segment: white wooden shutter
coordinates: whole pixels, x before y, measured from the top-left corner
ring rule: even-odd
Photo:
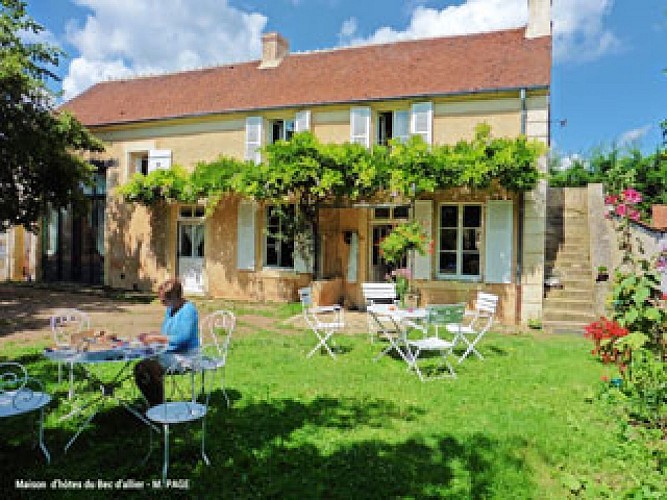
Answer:
[[[262,137],[263,121],[261,117],[253,116],[246,118],[246,131],[245,154],[245,159],[254,161],[257,164],[261,163],[261,154],[259,150],[262,145]]]
[[[294,252],[294,268],[297,273],[311,273],[313,270],[313,256],[312,252],[313,246],[313,235],[311,231],[308,235],[301,235],[305,238],[300,241],[295,241]]]
[[[296,113],[295,118],[295,131],[296,133],[310,130],[310,110],[304,110]]]
[[[425,230],[428,236],[432,236],[432,200],[415,200],[414,215],[415,220],[420,223]],[[431,269],[432,255],[427,251],[425,255],[421,255],[415,251],[414,254],[414,279],[431,279]]]
[[[432,144],[432,132],[433,110],[433,102],[421,102],[412,104],[411,121],[411,134],[416,135],[420,135],[427,144]]]
[[[172,154],[171,150],[162,149],[160,150],[150,150],[148,158],[148,174],[155,170],[164,169],[168,169],[171,167],[172,159]],[[140,168],[140,162],[139,165]]]
[[[239,203],[237,221],[237,268],[240,270],[255,270],[255,222],[256,204],[252,201],[243,200]]]
[[[360,144],[368,148],[370,147],[370,118],[371,112],[369,107],[354,107],[350,109],[350,127],[351,133],[350,142]]]
[[[406,109],[401,111],[395,111],[393,114],[393,125],[392,129],[393,138],[398,140],[401,142],[406,142],[409,136],[410,124],[410,114]]]
[[[485,281],[489,283],[511,283],[512,277],[513,220],[513,202],[509,200],[492,200],[487,203],[486,226]]]

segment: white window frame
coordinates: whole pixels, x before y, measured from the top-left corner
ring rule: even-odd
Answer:
[[[268,120],[267,135],[267,144],[272,144],[280,140],[286,141],[290,139],[296,132],[296,122],[294,118],[278,118],[274,119]],[[283,123],[282,124],[282,130],[280,134],[280,137],[276,138],[273,137],[273,130],[274,124],[279,122]],[[291,123],[291,133],[288,138],[288,127]]]
[[[483,272],[485,237],[484,231],[485,227],[485,204],[481,202],[467,202],[461,203],[446,202],[438,204],[436,236],[437,242],[437,249],[435,262],[436,266],[436,275],[437,279],[448,280],[473,281],[477,282],[482,280]],[[470,275],[462,274],[463,248],[463,214],[465,206],[476,206],[480,208],[480,225],[478,228],[480,241],[479,242],[478,249],[480,262],[478,275]],[[440,233],[442,229],[442,206],[458,206],[457,237],[456,260],[457,264],[456,273],[452,274],[445,274],[440,272],[441,246],[441,238]]]
[[[265,229],[262,240],[263,250],[263,256],[262,260],[264,268],[280,270],[288,270],[293,271],[295,268],[295,247],[294,240],[292,240],[291,248],[292,254],[292,267],[281,266],[277,264],[269,264],[267,260],[268,256],[267,247],[268,249],[268,240],[270,236],[268,231],[269,225],[269,215],[270,211],[273,207],[273,205],[267,205],[264,209],[264,225]],[[282,260],[278,254],[278,261]],[[280,227],[280,231],[284,230]]]
[[[386,110],[380,110],[376,112],[375,121],[375,144],[384,145],[388,145],[390,140],[394,139],[398,139],[402,142],[405,142],[410,136],[410,123],[411,117],[409,109],[388,109]],[[386,144],[381,143],[381,128],[380,123],[381,115],[386,115],[391,114],[391,124],[392,130],[391,137],[387,137]],[[398,119],[397,116],[402,116],[404,121],[403,125],[405,134],[397,134],[399,117]]]

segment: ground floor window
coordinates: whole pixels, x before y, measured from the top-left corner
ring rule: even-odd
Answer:
[[[266,229],[264,241],[265,252],[264,265],[270,267],[294,269],[294,241],[293,230],[290,223],[294,220],[295,214],[295,209],[294,205],[285,205],[283,206],[269,206],[266,210]]]
[[[482,216],[482,204],[444,204],[440,206],[439,215],[438,256],[437,261],[439,277],[456,278],[479,278],[481,274],[481,254]]]

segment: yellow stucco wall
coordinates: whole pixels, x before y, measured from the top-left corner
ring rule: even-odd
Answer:
[[[125,288],[154,289],[163,279],[176,274],[178,206],[162,206],[150,209],[137,205],[123,203],[113,192],[113,187],[126,181],[135,168],[130,161],[134,153],[151,149],[171,149],[174,163],[192,169],[199,161],[210,161],[223,154],[243,159],[245,146],[245,116],[236,114],[166,122],[159,125],[103,128],[94,131],[108,144],[105,156],[116,160],[116,165],[108,170],[109,196],[107,210],[105,280],[108,285]],[[279,301],[296,299],[296,290],[310,281],[310,276],[290,271],[263,269],[263,217],[261,209],[256,213],[255,271],[239,271],[236,267],[238,198],[228,197],[223,200],[210,217],[206,219],[205,268],[206,293],[213,296],[241,299]],[[521,128],[521,103],[517,95],[495,95],[485,98],[434,98],[433,143],[450,143],[471,138],[478,123],[485,122],[491,125],[494,136],[517,136]],[[329,209],[321,212],[322,271],[326,278],[346,277],[349,249],[342,236],[347,231],[355,231],[359,237],[358,275],[356,283],[342,282],[344,297],[349,305],[363,305],[359,285],[368,279],[370,209]],[[419,283],[424,302],[470,300],[477,289],[493,290],[503,296],[502,315],[508,323],[515,320],[516,293],[514,284],[487,286],[482,283],[462,283],[440,280]],[[311,109],[311,129],[321,142],[343,143],[350,140],[349,106],[318,106]],[[490,192],[470,193],[458,190],[434,196],[434,224],[439,201],[475,200],[485,202],[491,196],[506,196],[506,193]],[[371,137],[376,138],[376,111],[409,108],[411,101],[372,102]],[[274,110],[266,113],[252,113],[269,119],[294,117],[294,110]],[[531,101],[531,112],[538,116],[549,103],[538,98]],[[517,261],[515,244],[513,262]]]

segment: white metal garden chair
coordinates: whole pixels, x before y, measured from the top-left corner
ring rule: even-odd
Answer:
[[[8,418],[39,411],[38,438],[38,443],[48,463],[50,463],[50,454],[44,442],[43,428],[44,408],[52,400],[51,396],[43,391],[42,384],[37,380],[29,376],[25,367],[18,362],[2,362],[0,366],[0,418]]]
[[[397,327],[391,316],[390,312],[398,307],[398,301],[396,289],[396,284],[392,282],[367,282],[362,284],[362,291],[366,308],[369,335],[372,342],[377,337],[385,337],[389,335],[393,336],[398,335]]]
[[[321,306],[314,306],[312,296],[312,289],[309,287],[299,289],[299,294],[302,306],[302,313],[307,324],[317,337],[318,341],[317,345],[306,355],[310,357],[319,349],[325,349],[330,356],[335,359],[336,357],[329,344],[333,334],[342,330],[345,326],[344,319],[344,310],[341,305]]]
[[[232,312],[224,310],[219,310],[209,314],[201,320],[199,328],[200,338],[201,366],[204,371],[213,371],[220,374],[220,386],[226,401],[228,408],[230,405],[230,401],[225,388],[225,369],[231,338],[236,325],[236,320],[235,316]]]
[[[205,420],[208,413],[211,390],[213,383],[204,376],[205,366],[201,354],[189,356],[187,363],[182,359],[175,359],[174,364],[166,371],[172,374],[171,381],[169,388],[165,388],[165,399],[163,403],[153,406],[146,411],[146,418],[152,422],[162,426],[163,436],[163,460],[162,475],[163,483],[166,483],[169,466],[170,448],[170,426],[201,421],[201,452],[202,458],[206,465],[210,465],[210,461],[206,453],[205,446],[206,425]],[[186,377],[191,377],[191,390],[186,390],[175,379],[179,373]],[[151,440],[149,454],[152,449],[152,437],[153,431],[150,431]]]
[[[91,328],[91,322],[89,316],[83,311],[73,308],[62,308],[54,311],[50,319],[50,325],[56,349],[76,351],[76,347],[73,336]],[[68,361],[65,356],[63,361],[58,361],[58,381],[62,381],[62,364],[67,363],[69,370],[69,383],[68,398],[72,399],[74,392],[74,368],[73,357]]]
[[[455,340],[448,340],[441,338],[436,324],[432,330],[429,328],[429,335],[423,338],[415,340],[407,340],[408,351],[406,355],[408,362],[416,372],[422,382],[428,380],[446,377],[456,378],[456,374],[449,362],[448,358],[452,353],[455,344]],[[443,324],[460,325],[464,317],[465,311],[465,304],[452,304],[450,305],[442,305],[435,307],[427,308],[429,316],[427,325],[431,326],[435,320]],[[421,355],[431,352],[437,352],[440,356],[440,363],[434,370],[435,374],[431,376],[426,376],[419,365],[419,359]],[[447,373],[441,374],[443,368],[447,368]],[[430,331],[434,331],[435,335],[430,335]]]
[[[475,307],[473,311],[467,311],[463,321],[451,323],[447,325],[447,329],[455,336],[453,341],[455,344],[461,342],[466,346],[465,350],[458,360],[459,364],[472,353],[479,357],[482,361],[484,359],[482,355],[475,347],[492,326],[495,316],[499,297],[496,295],[479,291],[475,303]]]

